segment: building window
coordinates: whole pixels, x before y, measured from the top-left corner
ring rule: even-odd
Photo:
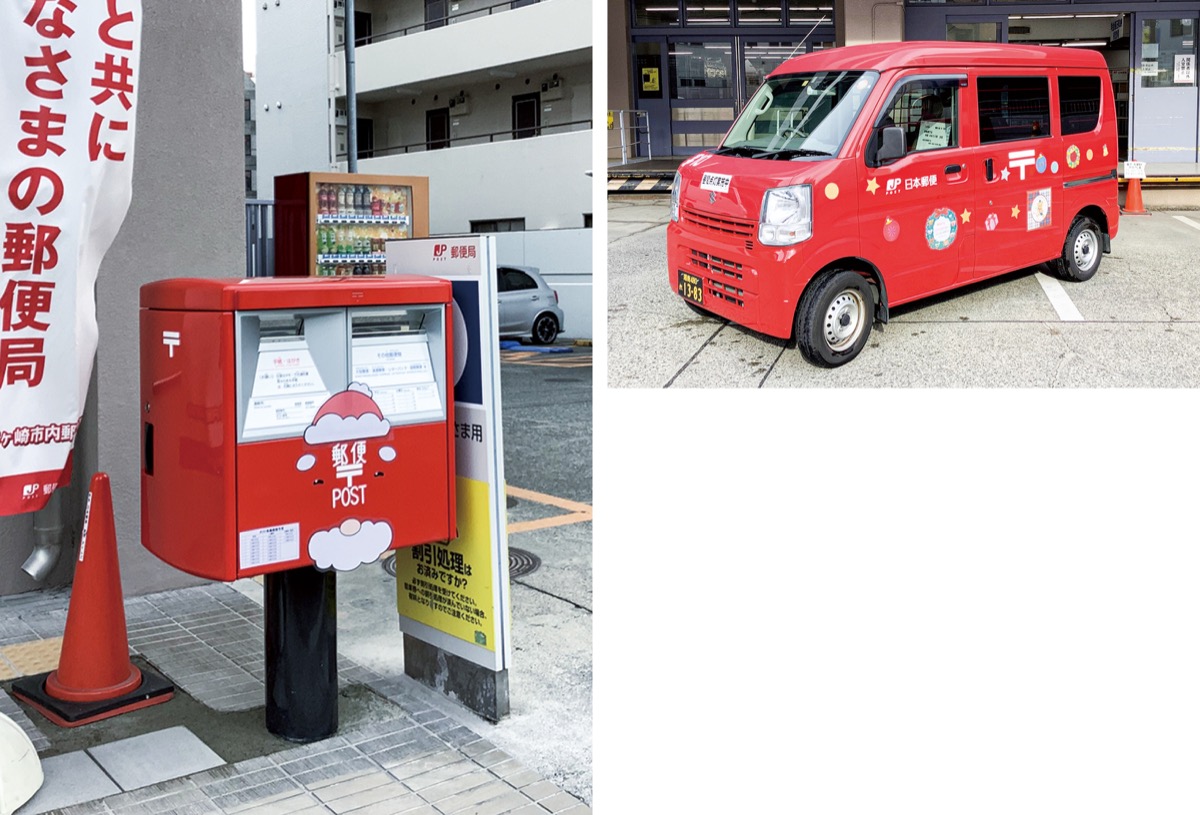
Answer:
[[[1050,137],[1049,94],[1048,78],[1043,77],[981,77],[978,81],[978,100],[981,144],[1044,137]]]
[[[593,224],[593,213],[583,213],[583,224],[584,228],[592,228]]]
[[[485,233],[508,232],[525,231],[525,218],[509,218],[503,219],[470,220],[470,233]]]
[[[833,25],[833,3],[828,0],[791,0],[788,4],[788,24],[794,26],[813,26],[823,23]]]
[[[732,99],[734,95],[731,52],[732,46],[730,42],[715,41],[711,42],[673,42],[670,46],[670,62],[671,99],[700,100]]]
[[[1149,19],[1143,21],[1140,72],[1140,83],[1142,88],[1173,87],[1195,87],[1197,83],[1195,21],[1187,18],[1170,19]]]
[[[685,25],[716,25],[727,26],[731,25],[730,3],[706,2],[702,0],[685,0]]]
[[[671,2],[671,0],[635,0],[634,9],[634,26],[679,26],[681,17],[678,0]]]

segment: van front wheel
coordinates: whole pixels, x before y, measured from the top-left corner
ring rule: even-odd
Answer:
[[[1079,282],[1085,281],[1094,276],[1100,264],[1102,252],[1102,234],[1098,225],[1090,217],[1082,216],[1075,220],[1066,237],[1061,257],[1052,264],[1057,275],[1063,279]]]
[[[837,367],[854,359],[865,346],[870,333],[874,317],[873,296],[868,282],[860,275],[850,271],[836,271],[827,273],[813,282],[802,298],[797,311],[796,324],[797,345],[801,353],[809,362],[822,367]]]

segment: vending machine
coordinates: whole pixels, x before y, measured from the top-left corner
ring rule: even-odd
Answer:
[[[192,574],[222,581],[308,566],[323,570],[347,570],[374,560],[389,549],[455,538],[455,481],[453,404],[446,368],[453,363],[450,283],[434,277],[403,276],[291,279],[175,279],[146,284],[141,290],[142,543],[162,560]]]
[[[275,276],[350,276],[381,275],[385,271],[385,241],[427,236],[429,225],[428,177],[417,177],[330,173],[300,173],[276,177],[274,214],[275,240]]]

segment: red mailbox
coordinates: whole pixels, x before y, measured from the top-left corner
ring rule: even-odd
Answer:
[[[162,560],[189,573],[222,581],[309,566],[324,570],[346,570],[378,558],[385,550],[456,537],[452,381],[451,287],[448,281],[416,275],[350,278],[174,279],[147,284],[141,288],[142,543]]]

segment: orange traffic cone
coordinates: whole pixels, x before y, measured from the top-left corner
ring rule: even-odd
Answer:
[[[1141,180],[1138,178],[1127,179],[1127,185],[1125,205],[1122,214],[1129,215],[1145,215],[1149,214],[1145,209],[1143,205],[1141,185]]]
[[[59,726],[73,727],[170,700],[175,688],[163,678],[141,670],[130,662],[109,479],[106,473],[95,473],[91,482],[58,670],[17,680],[12,686],[14,693]]]

